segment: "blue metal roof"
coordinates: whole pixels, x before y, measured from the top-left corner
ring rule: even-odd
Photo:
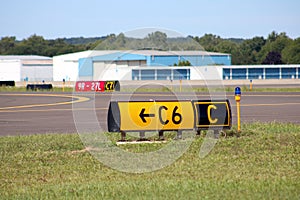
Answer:
[[[92,65],[92,62],[116,61],[146,61],[148,66],[173,66],[174,64],[178,64],[179,61],[183,61],[188,60],[192,66],[198,66],[215,65],[213,64],[222,65],[231,65],[231,55],[227,54],[211,53],[207,55],[207,53],[200,51],[191,51],[169,52],[162,52],[164,51],[158,53],[153,51],[124,51],[120,50],[120,51],[107,54],[103,55],[93,56],[89,58],[89,61]],[[88,60],[86,58],[79,59],[79,63],[84,63],[84,60]]]
[[[122,61],[145,60],[147,56],[137,54],[133,54],[125,52],[119,52],[115,53],[99,56],[92,57],[92,60],[95,61]]]

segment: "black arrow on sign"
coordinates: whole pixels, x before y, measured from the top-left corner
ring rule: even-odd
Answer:
[[[143,108],[140,113],[139,115],[141,119],[145,124],[146,122],[145,116],[146,117],[155,117],[155,114],[145,114],[145,108]]]

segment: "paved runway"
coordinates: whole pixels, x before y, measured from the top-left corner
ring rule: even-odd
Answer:
[[[76,133],[77,131],[73,116],[84,116],[85,112],[95,111],[95,118],[97,122],[103,130],[107,130],[106,124],[106,120],[109,102],[112,100],[136,101],[141,100],[146,101],[151,100],[187,100],[196,99],[203,100],[213,98],[229,98],[232,107],[233,123],[236,124],[236,104],[233,93],[227,93],[226,96],[220,94],[213,94],[213,95],[202,93],[193,94],[189,93],[179,93],[175,94],[167,93],[135,93],[133,94],[116,92],[114,93],[99,93],[95,94],[89,93],[74,94],[68,93],[0,93],[0,135],[18,135],[52,133]],[[248,122],[259,121],[268,122],[274,121],[283,122],[300,123],[300,93],[247,93],[242,94],[241,103],[241,122]],[[85,119],[86,123],[84,127],[89,127],[89,119]]]

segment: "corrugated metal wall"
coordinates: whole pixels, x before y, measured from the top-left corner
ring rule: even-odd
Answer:
[[[51,65],[39,65],[29,66],[23,65],[21,68],[21,80],[34,81],[53,81],[53,66]]]
[[[208,55],[200,56],[181,56],[177,55],[167,56],[160,56],[154,55],[156,56],[148,56],[147,60],[147,64],[150,66],[174,66],[174,64],[178,64],[179,61],[188,61],[190,62],[192,66],[198,66],[217,65],[231,65],[231,57],[227,55],[216,55],[206,56]]]

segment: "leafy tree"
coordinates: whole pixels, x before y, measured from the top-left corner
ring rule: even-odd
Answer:
[[[269,36],[266,43],[262,48],[261,50],[257,55],[257,59],[258,63],[262,63],[270,52],[277,52],[281,54],[284,48],[285,48],[291,44],[292,43],[292,39],[289,38],[286,34],[287,33],[282,33],[278,34],[273,31]]]
[[[287,46],[282,52],[283,61],[286,63],[291,64],[299,64],[300,62],[300,38],[296,38],[291,44],[292,45]]]
[[[242,55],[238,44],[230,41],[228,40],[224,40],[220,42],[215,48],[218,51],[216,52],[228,53],[232,55],[232,64],[241,64],[242,59]]]
[[[21,41],[16,41],[16,37],[5,37],[1,38],[0,43],[0,54],[5,55],[11,54],[18,55],[35,55],[54,56],[60,54],[73,52],[77,51],[81,51],[86,49],[86,45],[74,45],[68,44],[62,39],[50,40],[46,40],[41,36],[33,35],[28,38]]]
[[[34,34],[35,35],[30,36],[28,39],[21,42],[20,45],[23,45],[22,51],[23,49],[23,54],[32,55],[45,55],[45,50],[47,47],[47,42],[42,36],[38,36]]]
[[[174,63],[174,66],[191,66],[191,63],[187,60],[182,60],[184,61],[179,61],[177,65],[177,63]]]
[[[282,60],[281,59],[281,54],[278,52],[277,52],[271,51],[273,52],[269,52],[265,59],[262,63],[263,64],[269,64],[267,65],[276,64],[283,64]]]
[[[9,54],[13,54],[13,51],[16,45],[16,37],[3,37],[0,41],[0,54],[8,55]]]
[[[265,44],[266,42],[264,38],[262,37],[253,37],[255,38],[245,40],[240,44],[239,49],[241,57],[233,58],[238,62],[237,64],[257,64],[257,55],[258,53]],[[234,54],[232,54],[232,57],[234,57]],[[233,64],[236,64],[236,63],[233,62]]]
[[[267,41],[270,43],[275,41],[278,37],[278,33],[277,33],[274,31],[272,31],[268,36]]]
[[[102,37],[88,37],[90,38],[79,37],[63,38],[64,42],[66,42],[66,44],[77,45],[85,45],[92,44],[98,41],[102,41],[106,39],[108,37],[104,36]]]
[[[193,36],[190,36],[186,37],[181,37],[171,38],[167,38],[168,46],[169,48],[165,50],[180,51],[186,50],[195,51],[204,51],[203,47],[200,45],[199,44],[196,40],[191,37]]]
[[[104,41],[100,43],[96,42],[99,44],[97,45],[92,45],[97,47],[94,48],[97,50],[115,50],[116,48],[116,46],[114,44],[116,40],[116,36],[115,34],[111,34],[109,35],[108,35]]]
[[[260,51],[264,45],[265,45],[266,41],[263,37],[253,37],[255,38],[246,41],[246,42],[248,41],[248,43],[252,51],[255,51],[256,53]]]
[[[166,50],[168,46],[167,41],[167,34],[159,31],[157,31],[153,33],[149,33],[147,37],[145,38],[147,42],[148,48],[157,49],[159,49]]]
[[[117,37],[114,43],[115,43],[115,45],[118,49],[123,50],[121,49],[126,49],[126,41],[127,43],[125,35],[122,33],[120,33]]]
[[[70,46],[65,43],[64,39],[56,39],[54,40],[49,40],[48,42],[48,46],[45,50],[45,55],[49,56],[53,56],[58,55],[65,53],[69,53],[65,51],[65,47],[68,46]]]
[[[214,51],[216,50],[216,46],[223,40],[219,37],[221,36],[217,36],[212,34],[205,34],[204,36],[200,38],[196,37],[195,38],[195,39],[199,44],[203,46],[203,48],[207,51]]]

